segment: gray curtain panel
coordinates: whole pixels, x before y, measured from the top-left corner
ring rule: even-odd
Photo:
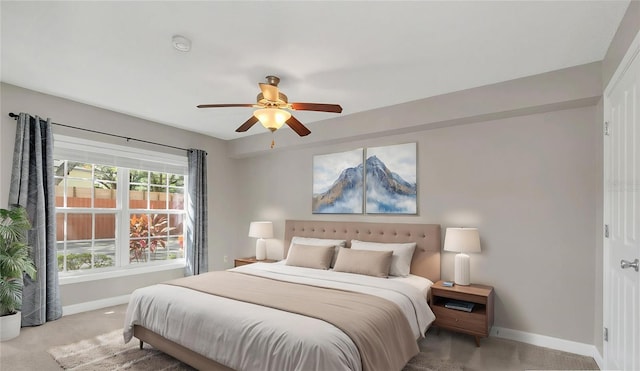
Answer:
[[[28,242],[32,249],[31,253],[37,269],[37,276],[35,280],[25,276],[24,282],[22,310],[22,326],[33,326],[61,318],[62,312],[59,295],[58,274],[56,250],[55,195],[53,173],[53,138],[51,130],[51,119],[45,121],[21,112],[17,124],[9,199],[9,205],[19,205],[25,208],[33,225],[28,234]]]
[[[207,177],[206,152],[198,149],[190,149],[188,152],[188,194],[189,198],[187,212],[188,224],[186,240],[186,261],[185,273],[187,276],[200,274],[208,271],[208,237],[207,228],[208,224],[207,189]]]

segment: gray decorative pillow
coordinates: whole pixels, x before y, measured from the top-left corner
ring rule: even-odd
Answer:
[[[334,271],[360,274],[386,278],[388,277],[391,263],[392,251],[353,250],[348,248],[340,248],[334,267]]]
[[[296,244],[291,245],[285,264],[287,265],[327,270],[330,266],[334,253],[335,246],[319,246]]]
[[[416,244],[415,242],[407,243],[378,243],[353,240],[351,242],[351,248],[355,250],[392,251],[391,267],[390,268],[389,275],[407,277],[410,273],[410,268]]]

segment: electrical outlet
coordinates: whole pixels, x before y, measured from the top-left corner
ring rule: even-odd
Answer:
[[[223,258],[223,261],[226,263],[228,263],[228,257],[226,254]]]

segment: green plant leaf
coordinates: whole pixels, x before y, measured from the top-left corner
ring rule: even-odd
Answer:
[[[11,209],[0,209],[0,314],[4,315],[11,313],[20,308],[22,296],[22,278],[25,273],[33,279],[36,279],[36,268],[30,256],[30,248],[25,242],[27,239],[27,233],[31,227],[26,210],[23,208],[20,207]]]
[[[0,315],[4,315],[13,313],[21,307],[22,293],[22,282],[17,279],[6,279],[0,276]]]

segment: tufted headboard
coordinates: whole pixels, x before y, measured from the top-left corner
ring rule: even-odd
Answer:
[[[309,221],[285,220],[284,255],[286,257],[293,236],[334,239],[346,239],[348,248],[352,239],[364,241],[393,243],[416,242],[416,247],[411,266],[411,273],[417,275],[425,277],[436,283],[440,278],[440,264],[441,230],[440,225],[436,224],[377,223],[359,222]]]

